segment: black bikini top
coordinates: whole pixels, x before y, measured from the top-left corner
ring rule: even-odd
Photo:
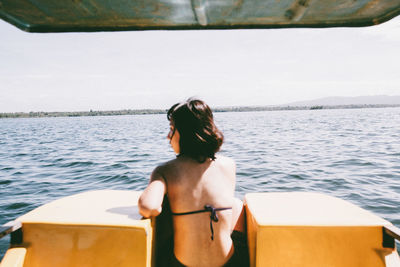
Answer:
[[[183,215],[187,215],[205,212],[210,212],[210,224],[211,236],[211,240],[214,240],[214,233],[212,224],[213,220],[214,222],[218,222],[219,220],[216,212],[219,211],[232,209],[232,207],[219,208],[215,208],[210,205],[205,205],[204,208],[205,209],[193,211],[189,212],[175,213],[172,212],[172,215],[179,216]]]

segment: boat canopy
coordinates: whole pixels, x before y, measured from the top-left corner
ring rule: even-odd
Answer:
[[[356,27],[374,25],[384,22],[400,14],[400,0],[394,0],[0,0],[0,18],[28,32],[74,32],[107,31],[173,29],[239,29],[309,27],[313,28],[326,27]]]

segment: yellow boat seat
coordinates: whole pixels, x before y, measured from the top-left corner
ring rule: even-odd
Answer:
[[[391,226],[391,223],[371,213],[348,202],[334,197],[316,193],[295,192],[291,193],[251,193],[245,195],[250,262],[251,266],[300,267],[358,267],[400,266],[399,256],[394,247],[383,247],[383,226]]]
[[[22,247],[26,248],[26,254],[24,264],[18,266],[31,267],[64,267],[83,266],[87,267],[112,266],[140,266],[151,267],[152,229],[150,219],[142,220],[138,212],[137,203],[141,192],[110,190],[102,190],[100,191],[91,191],[59,199],[38,208],[17,219],[22,223],[23,240]],[[3,260],[2,266],[12,266],[7,264],[7,255]]]

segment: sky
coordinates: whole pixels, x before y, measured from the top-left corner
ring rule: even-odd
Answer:
[[[0,19],[0,112],[65,111],[111,110],[153,108],[167,109],[173,104],[192,96],[204,99],[211,107],[276,105],[331,96],[400,95],[400,16],[380,25],[362,28],[240,30],[111,32],[89,33],[26,33]]]

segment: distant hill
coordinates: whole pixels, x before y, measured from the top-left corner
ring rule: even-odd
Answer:
[[[376,96],[344,97],[331,97],[323,98],[307,101],[294,102],[283,105],[271,106],[237,106],[213,108],[213,112],[239,112],[262,111],[296,110],[334,109],[374,108],[396,107],[400,107],[400,96],[391,96],[380,95]],[[18,118],[41,117],[65,117],[88,116],[104,116],[127,115],[163,114],[167,113],[167,110],[159,109],[142,109],[138,110],[124,109],[126,110],[102,111],[94,111],[60,112],[32,112],[26,113],[22,112],[10,113],[0,113],[0,118]]]
[[[400,95],[396,96],[380,95],[373,96],[368,96],[346,97],[340,97],[338,96],[321,98],[307,101],[299,101],[286,104],[281,106],[328,106],[351,105],[400,105]]]

